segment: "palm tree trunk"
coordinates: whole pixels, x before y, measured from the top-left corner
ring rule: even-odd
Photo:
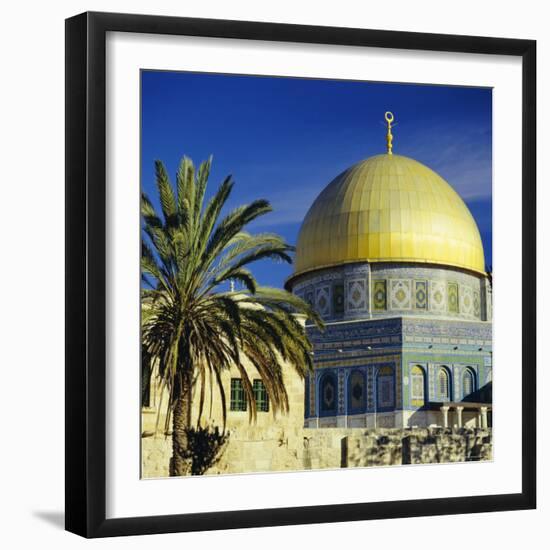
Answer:
[[[173,412],[173,432],[172,436],[173,448],[173,455],[170,462],[170,476],[185,476],[191,474],[192,460],[188,447],[188,441],[187,430],[191,424],[191,380],[187,375],[179,396],[175,404]]]

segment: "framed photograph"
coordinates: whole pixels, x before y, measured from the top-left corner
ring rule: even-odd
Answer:
[[[528,40],[87,12],[66,20],[66,529],[79,535],[96,537],[527,509],[536,507],[535,316],[536,43]]]

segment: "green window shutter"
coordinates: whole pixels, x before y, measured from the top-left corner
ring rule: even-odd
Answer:
[[[255,399],[256,404],[256,408],[258,412],[267,412],[269,409],[269,404],[267,391],[265,386],[262,380],[256,379],[253,382],[253,391]]]
[[[246,397],[242,380],[239,378],[231,378],[230,399],[230,411],[246,411],[247,409]]]

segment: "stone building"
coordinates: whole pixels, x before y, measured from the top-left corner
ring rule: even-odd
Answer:
[[[388,112],[388,152],[359,162],[332,180],[314,201],[303,222],[296,247],[295,270],[284,286],[311,303],[325,320],[326,328],[322,333],[312,326],[305,325],[314,346],[314,371],[303,381],[290,365],[282,365],[289,401],[289,413],[275,416],[270,409],[269,398],[253,365],[246,367],[254,386],[258,412],[256,422],[251,425],[238,368],[224,373],[222,379],[228,400],[227,423],[229,442],[220,461],[207,473],[229,473],[487,459],[491,457],[492,391],[491,285],[485,269],[484,251],[477,226],[465,203],[446,181],[429,168],[413,159],[393,154],[391,130],[392,115]],[[172,443],[164,432],[162,393],[153,377],[150,392],[142,409],[142,476],[158,477],[167,476]],[[204,424],[221,426],[221,405],[215,393],[206,404]],[[196,418],[198,403],[192,407]]]

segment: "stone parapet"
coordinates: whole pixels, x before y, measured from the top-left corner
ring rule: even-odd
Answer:
[[[226,474],[281,471],[296,471],[348,467],[372,467],[434,463],[465,462],[492,459],[492,429],[468,428],[428,428],[362,429],[318,428],[314,429],[277,427],[263,428],[249,426],[235,429],[230,432],[228,443],[218,463],[209,470],[206,474]],[[142,438],[142,478],[167,477],[169,460],[172,452],[170,437],[158,435]]]

